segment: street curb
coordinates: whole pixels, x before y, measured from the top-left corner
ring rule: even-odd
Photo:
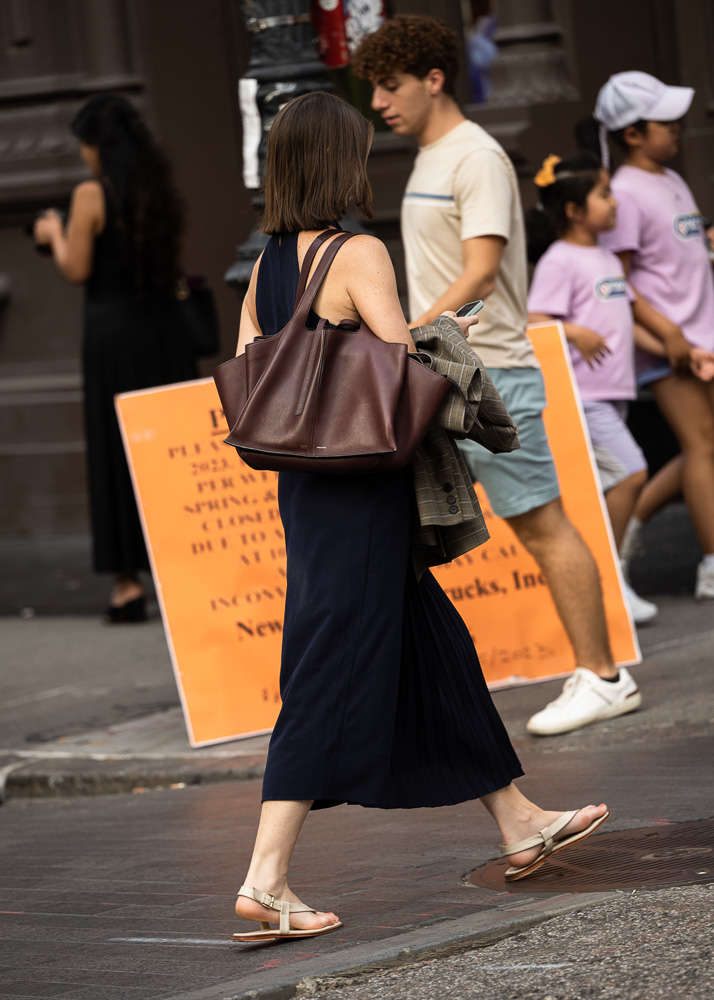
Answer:
[[[510,900],[494,910],[457,919],[441,921],[419,930],[394,936],[381,942],[371,942],[277,968],[266,967],[264,972],[221,983],[214,986],[170,997],[165,1000],[289,1000],[294,997],[318,994],[324,989],[344,987],[349,980],[434,958],[446,958],[474,948],[490,946],[500,940],[513,936],[552,918],[619,897],[619,892],[599,892],[552,896],[525,904]],[[276,945],[248,946],[270,950]],[[290,947],[287,942],[278,947]]]
[[[228,781],[243,781],[262,778],[265,766],[265,755],[230,758],[202,758],[194,761],[180,758],[154,759],[137,757],[128,759],[44,758],[16,758],[0,769],[0,802],[16,799],[82,796],[138,792],[187,785],[202,785]]]

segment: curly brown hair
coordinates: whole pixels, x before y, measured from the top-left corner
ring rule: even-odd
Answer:
[[[423,80],[432,69],[440,69],[444,74],[444,92],[453,97],[461,59],[461,45],[457,34],[442,21],[430,17],[414,15],[398,15],[386,21],[376,32],[363,39],[352,58],[352,69],[356,75],[374,82],[396,73],[407,73]]]

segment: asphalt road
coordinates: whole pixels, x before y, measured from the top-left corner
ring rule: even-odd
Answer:
[[[276,999],[312,990],[316,980],[422,958],[426,952],[470,949],[476,940],[489,945],[471,957],[443,959],[398,974],[397,981],[417,990],[422,976],[430,996],[469,996],[463,983],[484,981],[480,996],[572,999],[582,997],[697,997],[698,977],[709,960],[704,930],[709,889],[682,889],[679,896],[541,893],[535,876],[526,892],[493,891],[469,885],[467,873],[494,858],[496,835],[484,810],[474,803],[448,809],[383,812],[344,806],[310,816],[295,858],[294,888],[312,903],[336,910],[345,927],[322,940],[261,948],[230,945],[233,899],[247,865],[259,809],[258,781],[123,795],[60,799],[10,799],[0,809],[3,866],[0,870],[0,996],[103,1000],[149,997],[158,1000],[206,1000],[253,995]],[[538,740],[524,731],[528,714],[558,692],[559,682],[497,692],[496,700],[526,769],[523,791],[549,808],[571,808],[589,801],[607,801],[614,815],[602,833],[713,818],[712,645],[711,610],[675,600],[669,611],[689,637],[667,628],[637,672],[645,700],[642,711],[560,737]],[[391,980],[379,980],[368,995],[399,997]],[[553,954],[571,964],[548,970]],[[479,963],[510,968],[476,968]]]

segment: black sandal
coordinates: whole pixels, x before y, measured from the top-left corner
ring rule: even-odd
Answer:
[[[146,609],[146,597],[142,595],[119,606],[110,604],[107,608],[104,615],[104,623],[109,624],[140,623],[148,621],[148,615]]]

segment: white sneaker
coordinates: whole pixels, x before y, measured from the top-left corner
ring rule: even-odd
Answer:
[[[596,722],[631,712],[640,707],[642,698],[634,680],[625,668],[619,667],[619,680],[615,682],[605,681],[589,669],[577,667],[573,675],[566,680],[562,693],[527,722],[527,730],[534,735],[555,735],[571,731]]]
[[[658,614],[658,607],[653,603],[644,599],[635,593],[631,586],[626,582],[623,583],[623,591],[626,603],[633,621],[637,625],[645,624],[653,620]]]
[[[702,561],[697,568],[697,572],[695,592],[695,600],[702,602],[707,602],[714,601],[714,567],[710,566],[706,566]]]

